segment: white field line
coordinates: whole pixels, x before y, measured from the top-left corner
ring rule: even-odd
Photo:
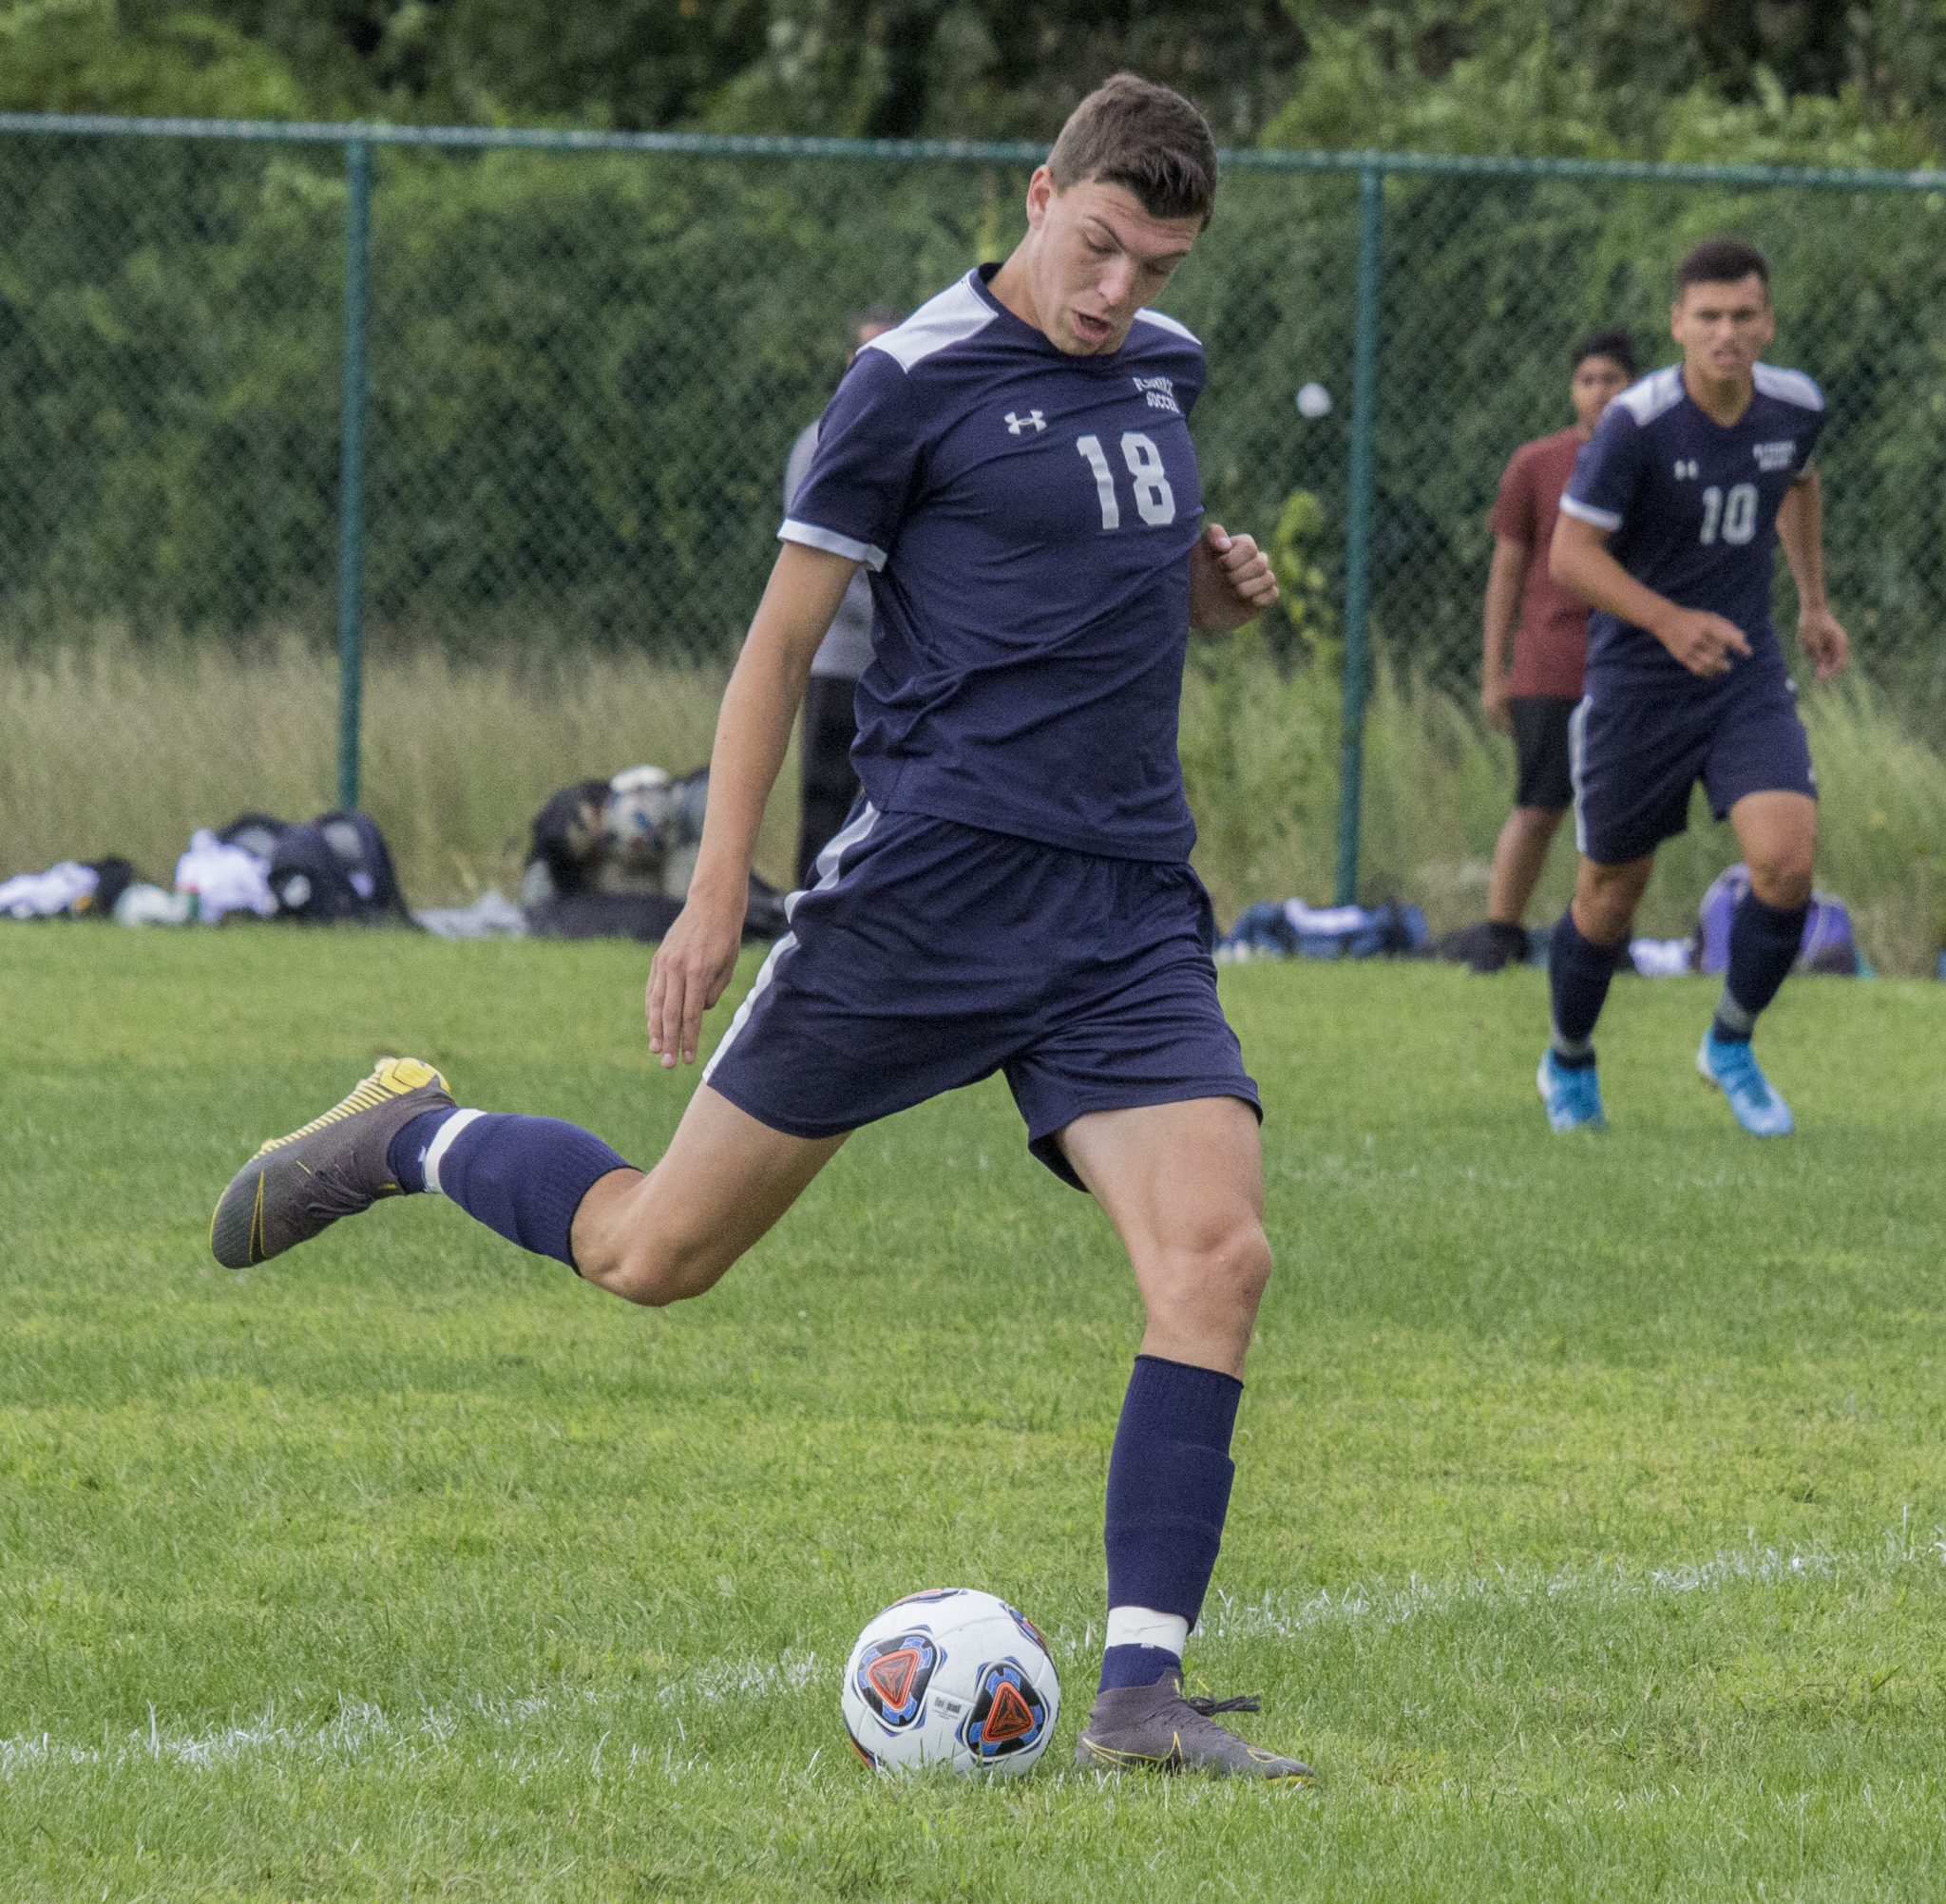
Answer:
[[[1506,1569],[1442,1581],[1379,1582],[1296,1598],[1272,1594],[1246,1601],[1221,1594],[1197,1631],[1204,1639],[1293,1637],[1326,1628],[1358,1625],[1395,1626],[1487,1605],[1517,1608],[1567,1600],[1608,1601],[1713,1592],[1737,1586],[1946,1569],[1946,1536],[1917,1544],[1903,1523],[1872,1547],[1834,1552],[1753,1547],[1721,1552],[1705,1562],[1635,1569],[1619,1562],[1544,1572]],[[167,1730],[151,1711],[149,1726],[94,1745],[63,1742],[48,1734],[0,1739],[0,1782],[37,1768],[125,1767],[162,1762],[205,1771],[257,1757],[316,1760],[408,1759],[444,1748],[462,1733],[510,1734],[520,1762],[530,1762],[529,1742],[551,1718],[640,1703],[608,1691],[488,1696],[395,1716],[368,1702],[345,1700],[333,1720],[311,1724],[280,1723],[271,1711],[249,1723],[203,1732]],[[815,1652],[792,1652],[776,1659],[727,1658],[710,1661],[664,1685],[652,1695],[656,1706],[760,1703],[796,1693],[820,1677],[827,1665]],[[660,1766],[673,1780],[696,1761],[637,1744],[624,1754],[628,1766]],[[1097,1643],[1093,1628],[1057,1634],[1058,1653],[1086,1658]],[[597,1770],[609,1739],[605,1732],[593,1750]]]
[[[1550,1571],[1503,1568],[1477,1575],[1432,1582],[1410,1576],[1402,1583],[1324,1590],[1303,1599],[1275,1593],[1246,1601],[1218,1592],[1213,1616],[1207,1613],[1197,1631],[1206,1638],[1293,1637],[1318,1628],[1347,1625],[1395,1626],[1487,1605],[1514,1609],[1568,1599],[1612,1602],[1717,1591],[1737,1585],[1779,1585],[1797,1580],[1881,1575],[1920,1568],[1946,1569],[1946,1536],[1917,1544],[1904,1521],[1872,1547],[1838,1552],[1752,1546],[1720,1552],[1709,1560],[1641,1569],[1617,1561]]]
[[[332,1721],[311,1724],[280,1723],[271,1711],[249,1723],[200,1734],[162,1729],[152,1711],[149,1726],[96,1746],[55,1741],[50,1735],[0,1739],[0,1780],[35,1765],[96,1766],[164,1761],[198,1769],[211,1769],[256,1755],[353,1760],[443,1748],[463,1731],[525,1736],[541,1729],[537,1722],[579,1711],[617,1708],[625,1703],[621,1694],[591,1690],[564,1693],[489,1696],[396,1717],[371,1703],[346,1700]],[[759,1702],[803,1688],[821,1669],[816,1654],[792,1652],[773,1661],[718,1659],[663,1685],[652,1697],[657,1705]],[[629,1762],[641,1762],[649,1756],[632,1749]]]

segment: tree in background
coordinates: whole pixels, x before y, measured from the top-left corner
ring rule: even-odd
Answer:
[[[1202,102],[1225,143],[1249,143],[1268,128],[1276,143],[1615,152],[1646,157],[1711,140],[1711,109],[1730,108],[1740,128],[1845,153],[1866,130],[1923,153],[1946,144],[1946,10],[1936,0],[341,0],[327,8],[303,0],[0,0],[0,105],[13,109],[328,117],[351,115],[468,123],[559,122],[629,129],[689,127],[891,137],[1042,137],[1106,71],[1126,65],[1180,86]]]

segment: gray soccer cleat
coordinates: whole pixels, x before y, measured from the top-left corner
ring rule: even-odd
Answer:
[[[440,1072],[414,1058],[387,1058],[342,1101],[297,1131],[266,1142],[230,1183],[216,1207],[209,1236],[214,1255],[225,1267],[238,1268],[258,1265],[317,1234],[340,1217],[364,1211],[377,1199],[404,1193],[391,1173],[388,1154],[391,1141],[403,1125],[422,1113],[455,1105]]]
[[[1099,1693],[1077,1743],[1076,1765],[1101,1771],[1199,1771],[1221,1777],[1245,1777],[1291,1783],[1315,1778],[1312,1769],[1300,1761],[1254,1747],[1211,1720],[1212,1713],[1259,1710],[1259,1701],[1254,1696],[1219,1701],[1184,1696],[1179,1673],[1152,1685],[1117,1688]]]

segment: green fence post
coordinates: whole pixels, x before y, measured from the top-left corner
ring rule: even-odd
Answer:
[[[370,205],[372,152],[368,140],[353,139],[345,146],[348,191],[343,332],[337,619],[339,687],[337,804],[342,809],[355,809],[359,796],[364,540],[363,495]]]
[[[1364,716],[1368,670],[1367,629],[1380,313],[1383,171],[1370,164],[1360,172],[1360,230],[1357,270],[1349,482],[1346,526],[1345,633],[1342,693],[1340,796],[1335,902],[1344,905],[1357,902]]]

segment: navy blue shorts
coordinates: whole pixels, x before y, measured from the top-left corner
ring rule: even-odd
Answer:
[[[1217,999],[1211,906],[1190,866],[1097,856],[862,803],[818,860],[819,883],[790,901],[790,932],[776,943],[703,1073],[703,1081],[769,1128],[814,1138],[843,1133],[1002,1070],[1028,1128],[1030,1150],[1064,1181],[1081,1188],[1058,1141],[1060,1131],[1085,1114],[1227,1095],[1262,1108]]]
[[[1794,686],[1780,669],[1774,676],[1733,686],[1734,673],[1710,693],[1673,696],[1593,686],[1574,714],[1570,734],[1577,845],[1583,855],[1600,865],[1617,866],[1640,859],[1686,829],[1691,789],[1700,780],[1718,821],[1745,795],[1768,790],[1817,794],[1807,737],[1796,707]]]

